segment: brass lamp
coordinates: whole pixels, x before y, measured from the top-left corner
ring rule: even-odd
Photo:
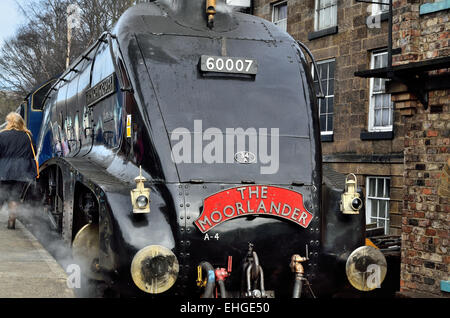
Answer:
[[[343,214],[359,214],[359,211],[362,207],[362,200],[360,199],[360,195],[357,191],[357,177],[352,173],[346,177],[345,188],[345,192],[342,194],[341,199],[340,207]],[[349,180],[349,176],[353,176],[353,180]]]
[[[140,175],[135,178],[136,188],[131,191],[131,199],[133,207],[133,214],[143,214],[150,213],[150,189],[145,187],[144,183],[148,180],[142,176],[142,169],[140,166]]]

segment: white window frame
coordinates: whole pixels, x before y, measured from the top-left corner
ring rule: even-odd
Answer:
[[[378,0],[375,2],[381,2],[386,3],[386,5],[376,4],[371,4],[371,9],[372,15],[377,15],[385,12],[389,12],[389,0]]]
[[[391,179],[390,177],[372,176],[367,176],[366,179],[366,224],[375,223],[373,219],[376,221],[378,228],[379,224],[379,220],[384,221],[384,231],[387,236],[389,234],[390,226],[390,193],[386,193],[387,189],[387,180],[389,180],[389,184],[391,185],[390,181]],[[385,217],[380,217],[380,206],[381,205],[377,204],[377,216],[371,216],[372,208],[372,204],[376,201],[386,201],[386,206]],[[383,197],[377,197],[378,193],[378,180],[383,180]],[[375,179],[375,188],[374,190],[375,196],[370,196],[371,191],[370,186],[370,179]],[[390,186],[389,189],[392,187]]]
[[[315,31],[317,31],[333,27],[337,25],[337,0],[327,0],[326,1],[330,1],[330,3],[327,7],[321,8],[321,1],[325,1],[325,0],[315,0],[315,21],[314,25]],[[324,25],[320,25],[320,15],[321,15],[320,11],[323,11],[328,8],[334,6],[333,13],[332,11],[333,16],[330,16],[330,20],[335,23],[333,23]]]
[[[375,79],[371,77],[370,81],[369,96],[369,109],[368,124],[368,128],[369,132],[385,132],[393,130],[394,117],[394,113],[393,104],[390,97],[390,94],[386,94],[385,92],[374,92],[374,85]],[[389,109],[390,109],[389,116],[390,125],[382,126],[375,126],[375,96],[380,94],[384,94],[389,95],[389,104],[390,102]],[[371,53],[371,60],[370,69],[375,69],[375,56],[386,55],[388,54],[386,50],[380,51],[375,51]]]
[[[275,22],[276,13],[279,9],[282,6],[286,6],[286,10],[287,10],[288,2],[286,1],[282,1],[280,2],[274,3],[272,6],[272,23],[273,23],[278,26],[282,30],[287,32],[287,17],[286,15],[286,19],[276,20]]]
[[[321,103],[326,101],[327,98],[333,98],[333,100],[334,100],[335,94],[334,96],[335,78],[334,76],[333,81],[333,93],[329,95],[329,92],[327,88],[325,92],[324,90],[325,99],[319,99],[318,102],[319,122],[320,120],[320,115]],[[333,58],[332,59],[328,59],[319,61],[317,61],[317,65],[325,64],[326,63],[335,62],[335,66],[336,65],[336,60],[337,59]],[[334,130],[328,130],[324,131],[321,130],[321,135],[332,135],[334,134]],[[315,80],[316,72],[315,74],[314,64],[312,64],[311,68],[313,81]],[[334,101],[333,101],[333,112],[331,113],[326,113],[327,115],[331,114],[332,116],[332,120],[334,121],[334,110],[335,106]],[[327,77],[327,81],[329,81],[329,67],[327,68],[328,72]],[[336,67],[335,67],[334,73],[336,76]],[[334,129],[334,122],[333,123],[333,129]],[[328,87],[329,89],[329,84]]]

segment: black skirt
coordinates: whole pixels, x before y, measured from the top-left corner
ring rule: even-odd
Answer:
[[[26,185],[28,184],[28,182],[16,181],[0,181],[0,203],[3,204],[4,202],[11,201],[18,201],[20,200]]]

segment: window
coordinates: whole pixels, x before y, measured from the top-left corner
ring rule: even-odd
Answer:
[[[373,132],[380,131],[392,131],[393,127],[393,104],[391,101],[391,95],[385,93],[385,87],[386,79],[378,78],[372,78],[370,81],[370,90],[369,113],[369,131]],[[386,51],[372,53],[371,62],[371,69],[375,69],[387,67],[388,61],[388,55]]]
[[[92,73],[92,78],[91,87],[93,87],[114,72],[114,67],[111,55],[108,44],[102,44],[98,49],[95,59],[93,68]]]
[[[319,112],[321,135],[329,135],[333,134],[333,122],[334,100],[334,82],[335,60],[333,59],[318,62],[318,71],[322,85],[325,99],[318,99],[319,107]],[[317,77],[316,79],[314,68],[313,70],[313,75],[316,92],[320,92],[318,81]]]
[[[378,228],[379,227],[385,228],[384,229],[385,234],[389,234],[389,213],[390,191],[390,178],[380,177],[367,177],[366,186],[366,224],[376,223]]]
[[[48,91],[55,82],[54,80],[51,80],[43,86],[33,93],[32,98],[33,98],[32,103],[32,110],[42,110],[44,105],[43,104],[44,99],[47,94]]]
[[[387,4],[372,4],[372,15],[375,15],[390,11],[389,10],[389,0],[379,0],[375,2],[380,2],[385,3]]]
[[[337,25],[337,0],[316,0],[315,11],[315,29],[316,31],[332,27]]]
[[[285,1],[283,2],[277,3],[273,5],[272,10],[272,22],[284,31],[287,31],[287,2]]]

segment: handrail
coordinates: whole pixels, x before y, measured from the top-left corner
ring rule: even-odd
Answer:
[[[106,31],[101,34],[101,35],[96,41],[81,54],[79,58],[64,71],[61,76],[59,76],[46,94],[42,102],[43,106],[44,105],[49,96],[49,95],[52,90],[56,90],[55,87],[62,81],[68,81],[63,78],[72,72],[76,72],[76,66],[78,66],[84,59],[89,60],[88,55],[102,42],[104,42],[103,38],[108,34],[110,34],[110,32]]]
[[[306,45],[300,41],[297,41],[297,42],[306,52],[310,57],[314,66],[314,70],[316,74],[318,80],[319,86],[320,91],[319,94],[316,94],[316,97],[320,99],[324,99],[325,97],[324,93],[323,92],[323,88],[320,77],[318,71],[318,67],[314,57],[312,53]]]

